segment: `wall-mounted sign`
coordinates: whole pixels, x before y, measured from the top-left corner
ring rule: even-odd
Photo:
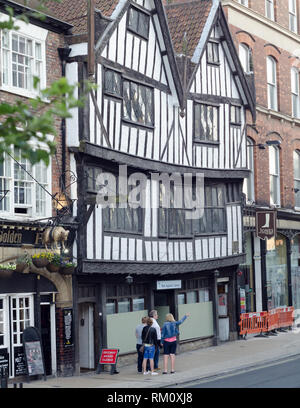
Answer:
[[[260,238],[261,239],[269,239],[276,235],[276,211],[272,210],[258,210],[260,211],[256,211],[256,236]]]
[[[43,230],[37,227],[15,226],[9,226],[5,227],[0,227],[0,246],[20,246],[23,244],[30,244],[36,247],[43,247],[42,236]]]
[[[63,310],[64,328],[64,345],[65,347],[72,346],[73,344],[73,312],[71,308],[66,308]]]
[[[157,290],[161,290],[176,289],[181,289],[182,285],[182,281],[180,280],[166,280],[164,281],[157,281]]]

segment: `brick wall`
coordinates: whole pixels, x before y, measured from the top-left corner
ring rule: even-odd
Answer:
[[[277,62],[278,111],[279,115],[273,115],[267,112],[265,113],[258,110],[256,123],[258,134],[254,131],[249,129],[248,134],[256,143],[264,143],[268,140],[280,140],[280,175],[281,197],[281,207],[288,208],[294,208],[294,198],[293,151],[300,148],[300,124],[293,120],[292,115],[291,76],[291,68],[296,65],[300,68],[300,61],[295,59],[292,55],[285,50],[268,43],[262,38],[257,37],[254,33],[241,32],[241,28],[230,25],[230,30],[237,49],[240,43],[246,43],[251,49],[253,54],[253,58],[256,92],[256,100],[258,108],[261,107],[266,111],[268,107],[267,90],[267,69],[266,60],[267,56],[273,56]],[[268,148],[261,150],[257,147],[254,147],[255,181],[255,200],[258,205],[269,205],[270,190],[269,185],[269,161]],[[258,11],[265,13],[260,9],[264,8],[264,1],[252,1],[249,6]],[[285,10],[280,11],[281,21],[285,20],[283,15],[288,14],[288,4],[285,4]],[[281,3],[289,3],[285,0]]]
[[[56,330],[57,352],[57,376],[72,376],[74,373],[74,346],[64,346],[64,318],[63,309],[57,307],[56,312]]]

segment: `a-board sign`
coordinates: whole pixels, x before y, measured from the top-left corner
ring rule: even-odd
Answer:
[[[27,363],[28,373],[29,376],[37,375],[41,375],[44,374],[44,368],[43,359],[40,341],[33,341],[31,342],[26,342],[25,345],[25,351]]]
[[[101,355],[100,358],[100,364],[115,364],[117,363],[118,351],[120,350],[116,349],[102,349]]]
[[[110,349],[106,348],[101,350],[99,362],[97,370],[97,373],[100,373],[102,370],[101,365],[107,364],[107,365],[111,364],[111,374],[117,374],[118,372],[116,369],[117,361],[118,357],[119,349]]]
[[[17,347],[14,347],[14,375],[15,377],[22,376],[27,374],[26,361],[23,347],[21,346]]]
[[[44,362],[40,336],[38,330],[34,327],[29,327],[24,330],[23,335],[23,345],[24,349],[27,368],[27,376],[44,375],[46,379],[45,373]]]
[[[0,377],[8,377],[9,373],[9,354],[6,349],[2,350],[0,350]]]

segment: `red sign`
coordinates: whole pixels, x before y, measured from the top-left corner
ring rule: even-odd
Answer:
[[[276,211],[256,211],[256,235],[261,239],[269,239],[276,235]]]
[[[118,349],[102,349],[101,355],[100,358],[100,364],[116,364],[118,355]]]

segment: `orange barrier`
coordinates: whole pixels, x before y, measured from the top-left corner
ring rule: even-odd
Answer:
[[[279,326],[280,328],[284,328],[292,326],[294,321],[294,307],[290,306],[291,307],[278,308],[279,320]]]
[[[239,321],[240,330],[239,334],[244,336],[245,339],[248,334],[257,333],[261,336],[274,334],[274,330],[292,326],[294,321],[294,306],[289,306],[291,307],[286,307],[273,309],[267,312],[266,311],[253,313],[244,313],[240,315],[240,323]]]
[[[255,333],[259,333],[262,334],[262,332],[267,332],[268,328],[267,329],[268,319],[268,312],[258,312],[256,313],[244,313],[240,315],[240,323],[239,321],[240,329],[240,335],[244,335],[246,338],[247,334]]]

